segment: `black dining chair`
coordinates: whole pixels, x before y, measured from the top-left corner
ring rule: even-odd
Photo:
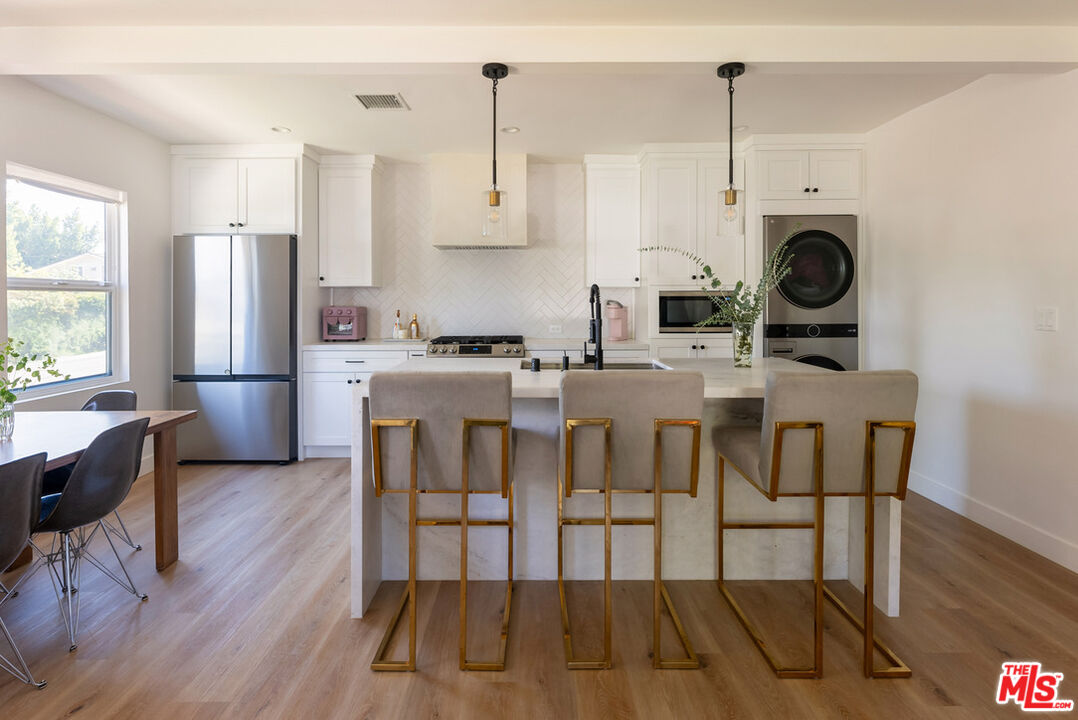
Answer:
[[[46,456],[45,452],[0,465],[0,572],[5,571],[19,557],[29,540],[32,529],[39,519],[40,491]],[[14,657],[10,659],[0,652],[0,667],[25,683],[44,688],[47,682],[35,679],[4,622],[0,616],[0,631],[13,651]],[[36,569],[36,565],[26,571],[10,592],[6,591],[0,597],[0,607],[17,592],[15,588]]]
[[[57,598],[68,632],[71,652],[76,649],[81,594],[79,590],[81,561],[85,559],[126,590],[141,600],[147,600],[147,595],[138,592],[117,551],[110,534],[104,530],[103,519],[112,513],[126,497],[137,475],[142,453],[149,418],[142,418],[113,427],[100,433],[90,444],[76,462],[66,485],[61,493],[46,494],[41,499],[40,521],[34,533],[56,532],[47,551],[34,543],[49,568]],[[108,568],[87,547],[100,529],[115,556],[123,578]]]
[[[82,406],[81,411],[133,411],[137,409],[137,392],[130,390],[109,390],[96,393]],[[61,493],[75,465],[74,463],[46,472],[43,485],[44,494]],[[114,523],[108,519],[103,519],[104,531],[109,533],[136,551],[142,550],[142,545],[134,542],[118,511],[113,512]]]

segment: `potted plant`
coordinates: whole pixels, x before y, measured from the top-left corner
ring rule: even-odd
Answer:
[[[9,338],[0,350],[0,440],[10,439],[14,429],[14,404],[17,398],[15,392],[19,390],[25,390],[31,383],[40,381],[44,375],[63,379],[70,378],[56,369],[57,360],[47,353],[24,353],[20,348],[26,343]]]
[[[792,254],[785,253],[790,238],[799,230],[799,224],[775,248],[767,259],[760,279],[755,288],[751,289],[742,281],[738,281],[731,292],[717,292],[723,283],[700,257],[684,249],[667,246],[654,246],[643,248],[642,251],[662,251],[680,254],[697,264],[706,282],[702,287],[715,307],[714,313],[696,326],[701,327],[720,324],[730,324],[733,331],[733,354],[735,367],[751,367],[752,361],[754,327],[762,312],[764,302],[768,292],[776,287],[791,271]]]

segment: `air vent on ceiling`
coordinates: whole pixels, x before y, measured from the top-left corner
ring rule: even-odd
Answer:
[[[399,92],[394,94],[358,94],[354,97],[368,110],[391,110],[408,111],[410,108]]]

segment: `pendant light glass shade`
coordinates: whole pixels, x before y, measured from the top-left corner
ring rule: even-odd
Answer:
[[[482,227],[482,236],[490,240],[507,241],[509,220],[507,192],[493,188],[482,193],[482,198],[484,213]]]
[[[482,237],[487,240],[501,242],[508,241],[508,230],[509,218],[507,193],[499,189],[497,182],[497,93],[498,81],[508,76],[508,67],[500,63],[486,63],[482,69],[482,75],[492,81],[492,139],[491,184],[488,190],[483,191],[483,218],[481,228]]]
[[[724,191],[722,199],[722,206],[720,209],[723,219],[728,222],[733,222],[738,219],[737,196],[737,190],[730,186]]]

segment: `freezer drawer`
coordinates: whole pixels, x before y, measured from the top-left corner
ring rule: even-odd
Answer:
[[[193,409],[198,411],[198,418],[178,428],[178,460],[288,461],[296,457],[295,430],[292,420],[295,397],[295,381],[221,381],[217,382],[175,381],[173,385],[173,407],[177,409]]]

